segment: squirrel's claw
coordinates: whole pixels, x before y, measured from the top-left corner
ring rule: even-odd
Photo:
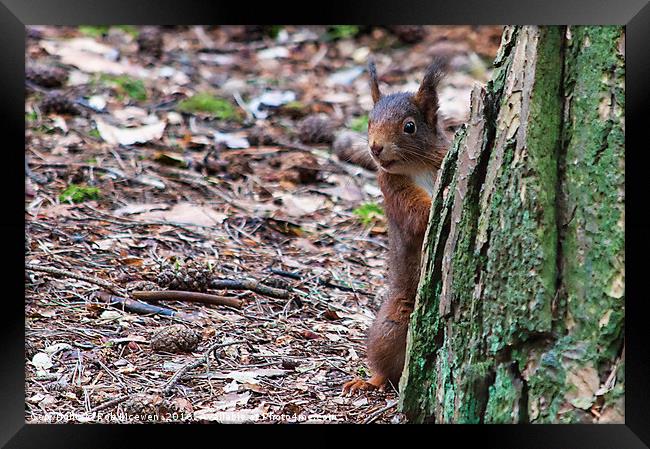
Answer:
[[[385,378],[378,376],[373,376],[368,382],[359,378],[358,377],[352,380],[345,383],[343,387],[342,394],[346,396],[350,396],[354,394],[358,391],[371,390],[379,389],[379,391],[385,391]]]

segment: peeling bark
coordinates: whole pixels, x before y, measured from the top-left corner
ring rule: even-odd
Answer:
[[[406,364],[400,384],[400,408],[412,421],[433,421],[442,423],[607,422],[623,420],[624,214],[624,33],[623,27],[506,27],[492,77],[486,88],[473,90],[470,120],[458,133],[438,175],[424,247],[422,277],[409,331]]]

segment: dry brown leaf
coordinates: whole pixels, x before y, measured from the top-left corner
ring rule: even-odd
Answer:
[[[325,203],[325,197],[318,195],[300,195],[284,194],[280,196],[284,206],[282,209],[287,215],[297,217],[313,213],[322,208]]]
[[[188,203],[179,203],[166,210],[152,210],[135,215],[133,219],[144,221],[163,221],[172,223],[193,224],[203,226],[214,226],[222,223],[227,217],[227,215],[216,211],[208,206],[201,206]]]
[[[116,51],[110,47],[89,38],[79,38],[62,41],[41,41],[40,46],[50,54],[58,56],[63,64],[71,65],[84,72],[93,73],[105,73],[115,75],[121,75],[125,74],[136,77],[145,78],[149,76],[149,71],[141,67],[133,65],[125,61],[115,61],[118,55]]]
[[[204,377],[222,379],[233,379],[240,383],[259,384],[259,380],[258,377],[274,377],[287,375],[288,371],[279,369],[272,369],[262,369],[248,370],[225,372],[212,372],[208,374],[201,375],[196,377]]]
[[[157,140],[162,137],[166,124],[165,120],[160,122],[133,128],[119,128],[108,124],[98,117],[95,120],[98,131],[103,140],[110,144],[131,145],[137,143],[145,143],[153,140]]]

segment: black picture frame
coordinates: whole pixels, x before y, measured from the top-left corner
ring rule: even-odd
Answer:
[[[409,23],[444,24],[626,24],[626,281],[626,396],[625,425],[511,425],[373,426],[358,426],[306,426],[299,432],[308,438],[293,436],[297,426],[255,426],[255,433],[288,432],[276,440],[282,444],[310,444],[317,439],[315,433],[324,430],[344,430],[355,438],[383,437],[384,432],[402,433],[414,444],[456,444],[473,436],[485,447],[548,448],[641,448],[650,445],[650,347],[646,322],[648,318],[642,271],[648,246],[645,234],[650,224],[644,217],[646,205],[645,142],[643,110],[649,98],[650,62],[650,5],[647,0],[619,0],[615,2],[588,0],[508,0],[488,3],[480,0],[415,1],[409,0],[303,2],[292,4],[268,2],[252,6],[235,2],[159,0],[68,1],[60,0],[3,0],[0,4],[0,64],[2,123],[8,125],[0,140],[4,143],[2,182],[0,233],[3,242],[5,266],[1,271],[3,298],[0,319],[1,366],[0,371],[0,401],[3,418],[0,422],[0,445],[9,448],[53,447],[82,448],[118,447],[138,438],[146,438],[145,448],[179,439],[185,446],[204,444],[199,441],[215,428],[211,426],[57,425],[24,424],[24,304],[20,299],[24,292],[24,247],[20,235],[25,233],[24,212],[24,163],[19,147],[24,145],[24,77],[25,25],[159,24],[360,23],[364,24]],[[207,444],[226,444],[226,439],[237,438],[248,441],[252,434],[238,426],[221,426]],[[440,437],[451,438],[455,443],[442,442]]]

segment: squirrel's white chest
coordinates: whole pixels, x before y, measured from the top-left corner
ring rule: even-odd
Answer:
[[[435,172],[426,171],[426,172],[419,173],[411,176],[413,182],[426,191],[431,198],[433,195],[435,182],[435,178],[436,174]]]

